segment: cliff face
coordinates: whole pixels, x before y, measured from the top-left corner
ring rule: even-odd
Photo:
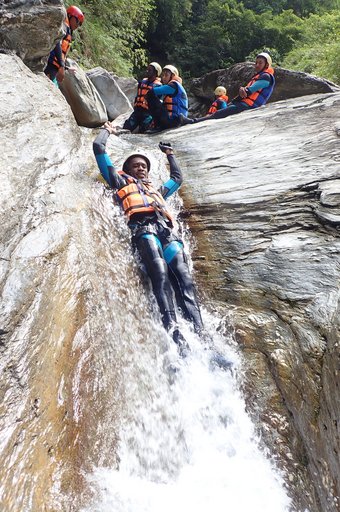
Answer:
[[[259,110],[218,121],[209,121],[171,132],[171,139],[180,152],[180,161],[185,164],[186,183],[183,191],[186,207],[190,213],[189,224],[197,242],[195,266],[201,290],[213,306],[224,312],[245,357],[246,392],[250,410],[257,421],[265,442],[284,462],[291,485],[298,496],[301,483],[308,490],[305,497],[300,496],[300,507],[307,506],[312,510],[337,511],[339,504],[339,418],[340,408],[339,385],[339,280],[340,246],[339,236],[340,216],[339,138],[340,128],[338,117],[340,98],[339,93],[313,96],[276,103]]]

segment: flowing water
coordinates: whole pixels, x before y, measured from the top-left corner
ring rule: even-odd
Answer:
[[[1,314],[8,333],[0,346],[4,393],[1,417],[1,474],[0,495],[1,505],[6,512],[80,512],[116,512],[219,511],[286,512],[290,503],[281,478],[268,458],[261,451],[239,390],[239,358],[231,335],[223,332],[224,319],[203,309],[204,322],[217,350],[234,364],[232,372],[211,366],[212,351],[196,337],[183,320],[180,327],[192,349],[187,359],[180,359],[173,343],[164,330],[147,280],[140,269],[130,247],[129,233],[118,207],[112,205],[112,196],[94,176],[87,176],[88,169],[66,165],[38,173],[33,186],[27,185],[25,211],[16,231],[11,229],[1,263],[2,293]],[[156,151],[150,150],[154,179],[161,181],[169,175]],[[129,140],[112,138],[109,147],[121,158],[135,140],[130,136]],[[186,250],[195,242],[183,228]],[[180,199],[169,201],[176,211],[180,206]]]
[[[231,335],[221,331],[222,319],[203,309],[204,322],[216,349],[234,364],[231,372],[211,365],[212,351],[195,336],[185,322],[181,321],[181,329],[190,345],[192,353],[185,359],[180,358],[173,343],[162,328],[155,303],[151,312],[149,302],[154,302],[148,285],[142,286],[137,278],[135,287],[125,286],[123,308],[127,308],[131,320],[123,321],[122,314],[115,318],[114,329],[119,329],[120,385],[116,398],[120,405],[115,422],[117,444],[115,448],[117,455],[115,465],[100,464],[85,476],[92,489],[92,497],[81,512],[125,512],[222,511],[283,512],[289,510],[290,501],[286,494],[282,479],[269,459],[259,448],[253,425],[245,411],[245,405],[239,390],[239,358]],[[122,236],[127,237],[119,212],[113,209],[111,222],[120,227]],[[122,300],[121,291],[112,287],[112,301]],[[110,431],[110,422],[102,426],[103,437]],[[165,168],[161,165],[158,169],[161,178],[166,178]],[[179,206],[179,199],[174,199],[171,206],[176,210]],[[190,246],[188,235],[184,229],[187,250]],[[124,272],[124,264],[121,260],[120,271]],[[112,333],[113,324],[108,325],[108,331]],[[140,273],[135,266],[133,272]]]

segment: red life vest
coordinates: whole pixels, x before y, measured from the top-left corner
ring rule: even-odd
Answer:
[[[249,87],[254,84],[257,80],[261,80],[261,76],[264,74],[269,74],[271,77],[271,83],[269,86],[259,90],[242,99],[242,102],[245,103],[251,107],[258,107],[266,103],[272,93],[275,83],[274,72],[273,68],[266,68],[266,69],[254,76],[246,86]]]
[[[127,184],[115,193],[117,196],[125,214],[127,215],[129,219],[135,214],[146,213],[144,214],[161,213],[170,222],[171,228],[173,225],[173,219],[171,215],[167,210],[166,203],[162,195],[149,183],[144,183],[140,180],[138,180],[126,174],[122,170],[118,173],[125,178],[127,182]]]
[[[156,86],[160,86],[161,84],[160,78],[156,77],[154,81],[150,82],[148,78],[144,78],[139,84],[138,86],[137,95],[134,103],[134,107],[138,107],[146,109],[148,109],[148,106],[146,98],[146,94],[152,89]]]
[[[209,110],[207,115],[210,115],[221,109],[220,102],[222,101],[226,103],[228,103],[229,99],[228,96],[224,95],[222,95],[215,99],[215,100],[212,104]]]
[[[62,55],[64,62],[65,62],[68,51],[69,51],[72,40],[72,32],[69,24],[69,20],[68,17],[65,21],[66,29],[66,34],[62,40],[61,43],[61,47]],[[54,57],[53,64],[55,67],[60,68],[60,65],[56,57]]]

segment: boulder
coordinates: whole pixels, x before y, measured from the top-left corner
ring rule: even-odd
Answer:
[[[112,75],[117,84],[127,97],[133,106],[134,102],[137,92],[138,81],[136,79],[132,78],[123,77],[119,77],[113,74]]]
[[[206,74],[199,78],[193,80],[189,89],[190,99],[190,110],[194,115],[199,114],[205,114],[208,107],[214,99],[214,89],[219,85],[226,86],[230,100],[237,96],[239,87],[248,83],[251,78],[255,73],[255,69],[252,63],[247,62],[236,64],[226,69],[216,70]],[[337,85],[323,79],[302,72],[292,71],[279,67],[275,67],[275,76],[276,84],[272,95],[268,103],[291,98],[315,94],[332,92],[340,89]]]
[[[71,59],[67,59],[68,66],[71,66],[71,70],[66,71],[64,80],[60,86],[60,88],[71,108],[77,123],[81,126],[92,128],[100,126],[108,120],[106,108],[96,88],[83,70]]]
[[[9,0],[0,4],[0,47],[11,50],[19,56],[29,68],[36,72],[42,71],[46,64],[49,53],[54,47],[57,41],[61,39],[63,32],[62,24],[66,14],[62,0],[46,0],[39,2],[32,0]]]
[[[120,115],[133,110],[130,102],[113,77],[111,73],[100,67],[98,67],[86,72],[87,77],[89,78],[97,90],[102,100],[106,107],[108,118],[111,121],[115,119]]]

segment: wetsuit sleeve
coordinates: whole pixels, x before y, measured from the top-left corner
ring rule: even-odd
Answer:
[[[181,185],[183,180],[182,173],[177,161],[174,155],[172,154],[167,156],[170,166],[170,179],[161,186],[159,190],[162,196],[166,199],[171,196],[175,192],[176,192]]]
[[[101,129],[93,144],[93,149],[98,166],[102,176],[111,188],[118,189],[122,188],[126,184],[124,179],[117,173],[112,162],[111,162],[110,158],[106,152],[106,146],[107,140],[110,134],[106,129]]]
[[[259,90],[269,86],[271,83],[271,79],[269,74],[267,74],[262,77],[249,87],[247,87],[248,94],[251,94]],[[268,80],[267,78],[268,76]]]
[[[218,103],[218,110],[224,109],[227,108],[228,105],[226,101],[222,100],[219,100]]]
[[[161,96],[165,95],[170,96],[174,95],[177,91],[177,88],[175,84],[170,84],[172,85],[163,85],[158,87],[154,87],[153,90],[156,96]]]
[[[62,53],[61,44],[62,43],[58,42],[55,47],[54,52],[54,53],[59,65],[62,67],[65,67],[65,62],[64,62]]]

